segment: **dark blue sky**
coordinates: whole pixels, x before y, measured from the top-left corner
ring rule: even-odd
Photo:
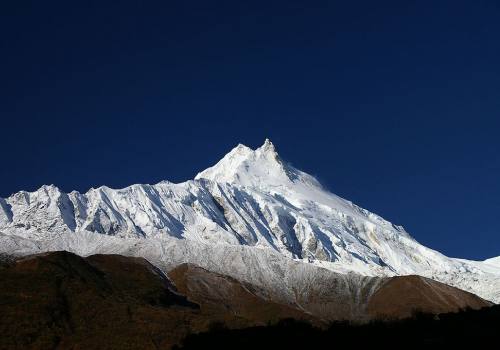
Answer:
[[[269,136],[284,159],[317,177],[334,192],[407,228],[419,241],[452,256],[481,259],[500,254],[500,235],[498,221],[500,214],[500,38],[500,3],[496,1],[267,1],[159,1],[85,2],[3,2],[0,6],[0,106],[2,149],[0,167],[0,196],[4,197],[21,189],[32,190],[50,182],[65,190],[85,190],[103,184],[118,188],[135,183],[154,183],[164,179],[178,182],[192,178],[199,171],[211,165],[239,142],[256,148]]]

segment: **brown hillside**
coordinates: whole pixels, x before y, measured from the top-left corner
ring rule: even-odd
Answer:
[[[373,318],[402,318],[409,317],[416,312],[420,312],[436,314],[451,312],[455,312],[467,308],[477,309],[492,305],[492,303],[488,302],[473,294],[447,285],[433,280],[418,276],[398,276],[389,279],[373,294],[368,303],[367,310],[368,314]]]

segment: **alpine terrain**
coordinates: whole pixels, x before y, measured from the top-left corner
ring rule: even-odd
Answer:
[[[260,148],[253,150],[243,145],[238,145],[213,166],[201,172],[192,180],[177,184],[165,181],[153,185],[137,184],[121,189],[113,189],[103,186],[84,193],[75,192],[65,193],[54,186],[44,186],[34,192],[22,191],[0,200],[0,253],[14,258],[46,252],[64,250],[85,257],[97,254],[113,254],[143,258],[181,285],[176,287],[187,296],[211,295],[212,299],[223,299],[223,295],[212,295],[214,289],[203,289],[192,281],[204,280],[206,285],[220,286],[227,285],[233,296],[240,296],[248,292],[255,296],[255,303],[267,300],[277,301],[283,314],[314,315],[313,319],[358,319],[386,312],[397,317],[411,312],[408,308],[400,314],[391,301],[403,294],[412,300],[398,303],[403,309],[413,302],[432,311],[448,311],[468,307],[478,307],[500,302],[500,258],[478,261],[451,258],[420,244],[404,229],[328,191],[313,177],[285,163],[279,156],[272,142],[267,140]],[[191,305],[172,295],[168,297],[190,309]],[[412,296],[416,288],[423,292]],[[102,260],[91,258],[94,264]]]

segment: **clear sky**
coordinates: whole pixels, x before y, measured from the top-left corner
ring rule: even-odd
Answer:
[[[1,121],[0,196],[5,197],[21,189],[33,190],[44,184],[54,184],[64,190],[84,190],[104,184],[115,188],[137,183],[154,183],[164,179],[177,182],[193,178],[197,172],[213,164],[239,142],[256,148],[269,136],[284,159],[315,176],[334,192],[406,228],[418,241],[452,256],[479,259],[500,255],[500,136],[500,2],[494,1],[191,1],[60,1],[3,1],[0,6],[0,115]]]

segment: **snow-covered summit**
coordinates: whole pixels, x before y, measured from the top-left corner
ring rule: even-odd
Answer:
[[[86,237],[90,235],[108,235],[123,239],[125,245],[130,239],[153,240],[174,239],[206,245],[216,250],[229,246],[244,246],[261,251],[274,251],[285,257],[342,273],[355,272],[366,275],[421,274],[475,292],[491,300],[500,300],[500,268],[496,262],[474,262],[449,258],[418,243],[402,228],[324,189],[315,178],[285,163],[280,157],[271,141],[266,140],[262,146],[254,150],[239,144],[213,166],[201,172],[192,180],[177,184],[165,181],[152,185],[134,185],[121,189],[114,189],[104,186],[81,193],[76,191],[66,194],[54,186],[45,186],[34,192],[22,191],[0,201],[0,236],[5,239],[20,238],[14,246],[8,244],[9,250],[24,251],[26,242],[41,247],[43,241],[58,242],[76,234]],[[8,245],[0,240],[0,249],[5,250]],[[85,245],[88,239],[82,237],[80,244]]]
[[[237,146],[227,154],[215,165],[199,173],[194,179],[207,179],[216,182],[235,184],[241,186],[251,187],[276,186],[289,186],[294,182],[300,182],[319,187],[319,183],[312,177],[300,171],[285,163],[279,156],[273,143],[267,138],[263,145],[255,150],[241,144]]]

